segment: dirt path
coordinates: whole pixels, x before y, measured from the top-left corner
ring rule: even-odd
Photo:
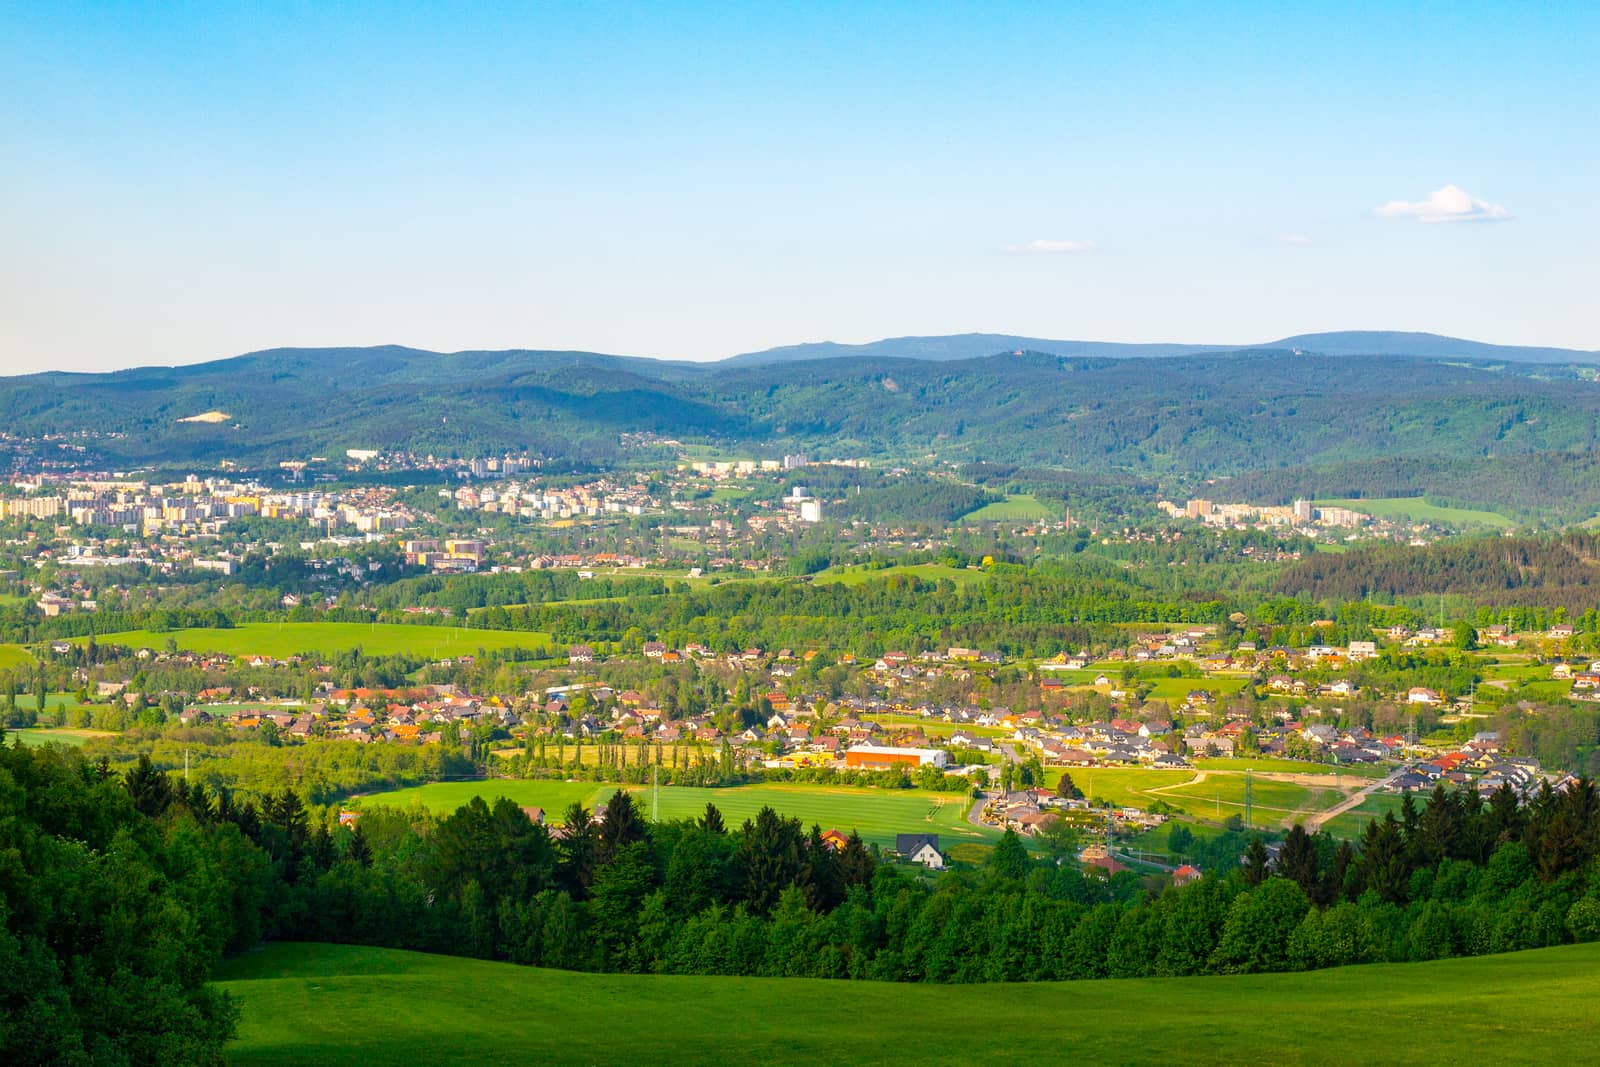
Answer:
[[[1372,781],[1365,787],[1333,807],[1311,815],[1306,821],[1308,831],[1313,833],[1320,829],[1325,823],[1333,818],[1357,807],[1369,796],[1381,788],[1389,784],[1407,768],[1401,767],[1382,779]]]

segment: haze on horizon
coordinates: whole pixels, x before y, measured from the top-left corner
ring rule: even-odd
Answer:
[[[1242,343],[1325,329],[1420,330],[1500,343],[1600,349],[1597,304],[1600,10],[1592,5],[1362,4],[1290,12],[1268,4],[1086,5],[1065,11],[814,4],[801,11],[599,5],[553,11],[490,4],[463,11],[403,4],[375,17],[315,6],[272,12],[125,3],[93,8],[15,8],[0,20],[0,233],[0,374],[194,362],[275,346],[403,344],[433,349],[541,347],[703,360],[801,342],[981,331],[1111,341]]]

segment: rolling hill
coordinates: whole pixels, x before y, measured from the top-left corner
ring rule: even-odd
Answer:
[[[1468,1058],[1487,1063],[1586,1062],[1600,1031],[1588,1002],[1600,972],[1600,945],[1583,945],[1431,963],[1366,966],[1297,974],[971,986],[906,985],[875,982],[580,974],[389,950],[314,944],[273,944],[225,963],[220,983],[242,1006],[241,1034],[228,1051],[233,1064],[375,1067],[390,1064],[604,1063],[698,1064],[708,1062],[791,1064],[967,1064],[975,1061],[1120,1063],[1433,1064]]]

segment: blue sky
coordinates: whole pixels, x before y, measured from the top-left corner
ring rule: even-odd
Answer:
[[[1600,348],[1600,4],[1327,4],[793,5],[354,5],[6,5],[0,4],[0,363],[5,372],[188,362],[280,345],[403,343],[446,350],[479,347],[578,348],[699,360],[798,342],[979,330],[1065,338],[1246,343],[1317,329],[1419,329],[1500,342]]]

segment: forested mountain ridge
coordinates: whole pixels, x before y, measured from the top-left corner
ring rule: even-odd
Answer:
[[[1133,359],[1066,357],[1031,351],[960,360],[840,358],[761,365],[671,363],[579,352],[481,352],[444,355],[390,346],[367,349],[281,349],[206,364],[92,375],[55,373],[0,379],[0,420],[18,437],[87,431],[89,455],[108,466],[261,464],[363,448],[469,455],[528,450],[558,462],[604,467],[623,458],[621,435],[641,431],[773,455],[799,449],[816,455],[1000,463],[1147,480],[1207,492],[1200,480],[1230,477],[1212,495],[1268,502],[1309,491],[1325,495],[1380,495],[1391,486],[1478,502],[1497,481],[1515,480],[1520,511],[1586,518],[1600,506],[1600,472],[1590,460],[1600,417],[1600,386],[1589,369],[1569,364],[1487,363],[1391,356],[1315,355],[1266,350]],[[214,410],[229,417],[211,424],[179,421]]]

